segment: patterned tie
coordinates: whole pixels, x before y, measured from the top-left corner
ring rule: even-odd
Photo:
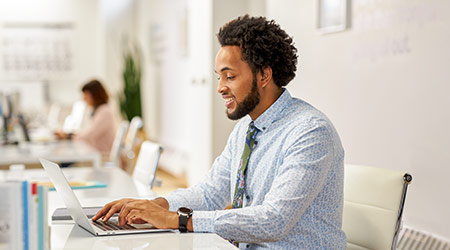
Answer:
[[[244,150],[242,154],[240,162],[240,166],[238,170],[235,191],[232,204],[232,208],[242,208],[243,204],[243,200],[245,185],[246,169],[250,155],[255,145],[255,139],[257,134],[259,130],[254,126],[253,120],[249,125],[248,129],[245,143]],[[238,247],[239,242],[229,241]]]
[[[234,196],[233,199],[232,208],[242,208],[243,202],[243,198],[244,194],[246,169],[250,155],[255,145],[255,140],[258,130],[254,125],[253,120],[249,125],[248,129],[245,143],[244,150],[242,154],[240,162],[240,166],[238,170]]]

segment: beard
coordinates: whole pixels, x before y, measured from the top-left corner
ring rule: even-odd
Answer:
[[[235,101],[237,106],[235,111],[231,113],[228,112],[228,108],[226,111],[227,117],[232,120],[236,120],[240,119],[248,114],[253,111],[260,101],[260,94],[258,90],[256,77],[254,74],[252,82],[252,88],[250,93],[245,97],[244,101],[240,102]]]

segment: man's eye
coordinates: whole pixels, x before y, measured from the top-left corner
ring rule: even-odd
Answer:
[[[229,76],[228,75],[227,80],[232,80],[236,77],[234,76]]]

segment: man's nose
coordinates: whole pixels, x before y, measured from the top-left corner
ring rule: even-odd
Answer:
[[[222,93],[225,92],[226,88],[225,83],[224,85],[222,80],[219,80],[218,83],[217,91],[218,93]]]

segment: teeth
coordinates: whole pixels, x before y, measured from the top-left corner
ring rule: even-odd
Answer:
[[[232,98],[227,98],[229,99],[225,99],[227,103],[228,102],[229,102],[233,100]]]

